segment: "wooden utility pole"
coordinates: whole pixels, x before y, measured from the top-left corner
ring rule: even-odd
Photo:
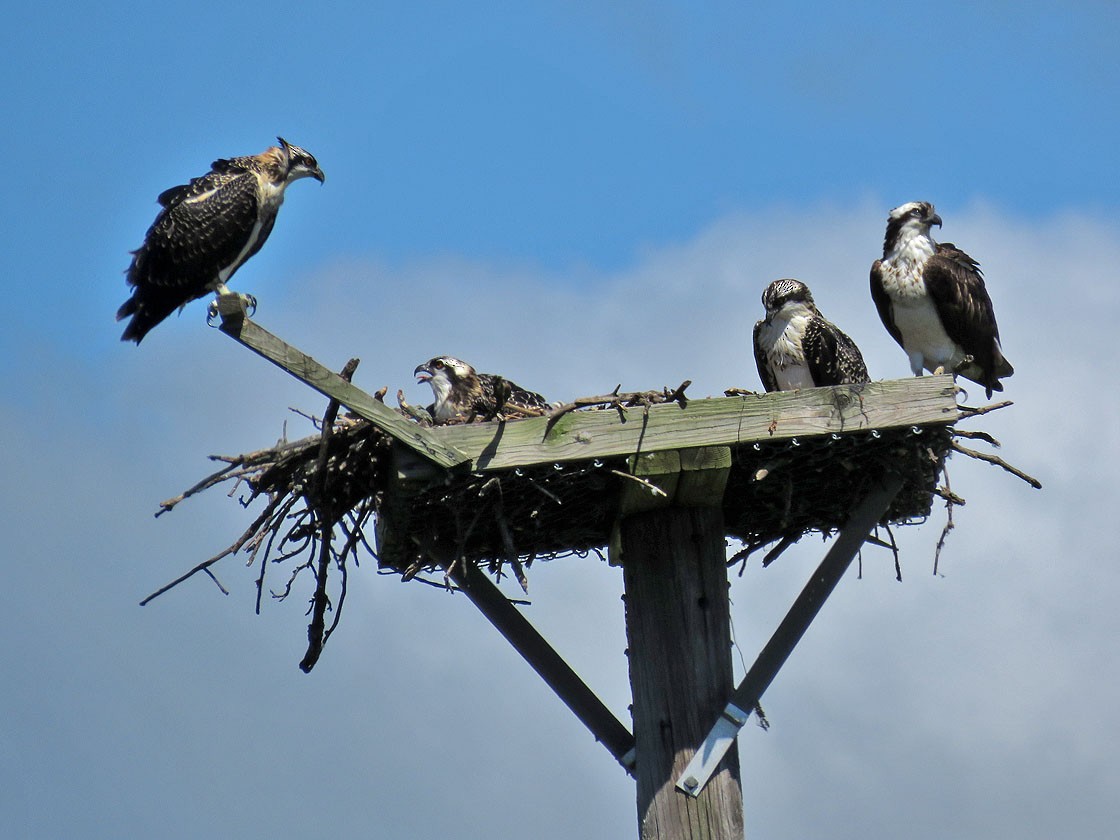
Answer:
[[[641,840],[740,840],[743,836],[742,792],[737,751],[731,750],[699,798],[691,798],[673,787],[733,689],[729,599],[723,514],[720,505],[731,460],[728,447],[711,447],[653,454],[630,459],[630,472],[637,480],[625,488],[611,559],[622,564],[625,590],[625,612],[636,754],[637,802]]]

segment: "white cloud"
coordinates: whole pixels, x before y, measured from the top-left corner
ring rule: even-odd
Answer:
[[[95,780],[98,756],[112,756],[113,790],[130,790],[136,801],[113,818],[154,829],[175,821],[185,837],[219,825],[236,825],[245,837],[313,826],[290,808],[290,791],[328,771],[343,787],[320,793],[346,834],[377,823],[398,836],[510,836],[544,813],[539,838],[633,831],[631,788],[622,773],[463,599],[363,572],[340,631],[310,679],[294,670],[302,644],[302,607],[292,601],[251,617],[251,574],[234,561],[220,567],[230,598],[199,580],[141,610],[134,603],[156,585],[226,545],[248,518],[221,496],[195,501],[156,522],[154,506],[207,471],[206,455],[267,445],[278,436],[289,404],[319,413],[324,401],[224,337],[200,327],[150,341],[126,360],[83,424],[44,386],[34,446],[14,453],[10,474],[32,476],[9,490],[11,569],[2,607],[15,629],[3,658],[14,684],[3,703],[17,729],[5,737],[0,780],[40,804],[36,786],[67,766],[72,804],[50,815],[24,810],[18,824],[72,834],[86,810],[103,813],[106,785]],[[760,836],[986,836],[1010,819],[1019,838],[1049,837],[1057,819],[1090,838],[1115,824],[1112,713],[1120,700],[1120,677],[1111,665],[1120,623],[1110,596],[1120,582],[1107,520],[1116,506],[1118,392],[1103,381],[1119,361],[1110,326],[1120,313],[1113,269],[1120,254],[1120,235],[1090,217],[1021,220],[980,205],[941,209],[948,238],[982,260],[1017,375],[1006,384],[1015,407],[969,423],[1004,440],[1003,456],[1044,480],[1041,494],[988,465],[953,459],[952,486],[967,499],[942,559],[943,579],[929,575],[941,513],[921,528],[903,529],[905,581],[895,584],[884,552],[865,551],[863,581],[847,577],[763,702],[775,726],[768,735],[749,728],[743,742],[747,825]],[[878,323],[867,293],[867,269],[879,250],[885,210],[866,201],[852,208],[825,205],[720,219],[688,241],[646,249],[622,272],[578,271],[578,282],[525,265],[484,265],[450,255],[400,266],[357,260],[322,268],[287,299],[262,295],[258,322],[335,368],[360,355],[359,385],[403,387],[414,402],[429,397],[410,377],[416,362],[449,351],[559,399],[615,387],[648,388],[694,379],[693,396],[758,385],[748,341],[764,285],[782,275],[808,281],[825,313],[860,342],[875,377],[905,376],[906,360]],[[625,720],[626,682],[618,570],[563,559],[533,572],[530,615]],[[749,663],[824,552],[820,541],[808,538],[767,571],[752,567],[732,585],[737,639]],[[10,402],[2,429],[8,440],[27,440]],[[1014,817],[1038,814],[1040,798],[1059,815],[1052,820]],[[584,801],[582,808],[557,812],[563,801]]]

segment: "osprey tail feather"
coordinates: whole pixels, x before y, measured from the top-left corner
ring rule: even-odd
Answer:
[[[131,318],[121,337],[121,341],[133,341],[138,345],[148,332],[165,319],[180,306],[180,299],[173,293],[164,295],[152,294],[157,290],[149,289],[147,294],[142,297],[137,288],[133,294],[117,311],[116,318],[118,322],[127,318]]]

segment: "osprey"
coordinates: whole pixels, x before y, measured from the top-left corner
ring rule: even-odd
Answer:
[[[473,366],[452,356],[438,356],[415,368],[414,373],[420,382],[429,382],[436,400],[429,410],[435,422],[442,425],[451,422],[469,422],[479,415],[489,420],[496,416],[540,416],[552,408],[542,395],[527,390],[500,376],[476,372]]]
[[[761,297],[767,316],[755,324],[753,336],[755,357],[760,377],[767,391],[783,391],[823,386],[864,383],[870,381],[866,366],[857,345],[845,334],[821,315],[807,286],[796,279],[781,279],[770,284]]]
[[[870,276],[871,293],[886,329],[906,352],[914,375],[942,370],[958,374],[983,386],[989,399],[993,391],[1003,391],[1000,379],[1013,375],[1013,367],[1003,356],[993,307],[977,261],[950,243],[936,243],[930,233],[931,226],[943,223],[929,202],[910,202],[893,209],[888,218],[882,258],[873,264]]]
[[[227,282],[240,266],[261,248],[271,232],[287,186],[298,179],[311,176],[322,183],[325,177],[312,154],[278,137],[279,145],[260,154],[213,161],[210,172],[159,194],[160,211],[127,270],[127,282],[132,288],[131,297],[117,310],[117,321],[132,316],[121,338],[138,343],[155,326],[178,308],[211,292],[228,293]]]

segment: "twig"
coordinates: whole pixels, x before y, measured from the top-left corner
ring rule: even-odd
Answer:
[[[530,480],[529,483],[532,487],[540,492],[552,500],[558,505],[563,505],[561,498],[537,482]]]
[[[199,572],[204,571],[225,557],[235,554],[253,537],[260,525],[269,517],[280,501],[279,496],[268,504],[265,510],[249,527],[240,538],[224,550],[210,559],[199,564],[173,581],[167,584],[151,594],[141,601],[139,605],[143,606],[151,601]]]
[[[609,470],[614,475],[631,480],[640,484],[648,490],[655,496],[667,498],[668,494],[661,488],[647,480],[629,473],[614,469]]]
[[[952,435],[955,437],[977,440],[981,440],[997,448],[1001,448],[1001,443],[991,435],[983,431],[967,430],[953,428]]]
[[[685,407],[688,401],[684,392],[691,384],[691,380],[686,380],[672,392],[666,387],[660,391],[620,392],[620,386],[616,386],[612,393],[578,398],[553,410],[546,425],[546,434],[554,427],[561,417],[573,411],[584,408],[616,409],[625,423],[625,408],[641,405],[645,406],[675,401]]]
[[[289,406],[289,410],[297,415],[306,419],[311,423],[314,428],[321,429],[322,427],[320,419],[313,414],[305,411],[297,407]]]
[[[692,380],[684,380],[674,391],[667,396],[666,402],[678,402],[682,408],[687,407],[688,399],[685,395],[685,390],[692,384]]]
[[[255,601],[255,614],[260,615],[261,604],[264,587],[264,581],[274,539],[277,535],[279,523],[295,503],[295,497],[290,497],[288,501],[281,506],[281,510],[273,521],[277,527],[272,527],[272,523],[264,530],[260,534],[268,533],[268,539],[265,548],[265,554],[261,566],[260,573],[256,581],[256,587],[257,593]],[[257,539],[250,562],[255,562],[255,558],[263,540]]]
[[[210,568],[207,568],[203,570],[206,574],[215,584],[224,595],[229,595],[229,591],[218,579]]]
[[[397,397],[398,409],[406,416],[423,426],[431,426],[434,422],[431,414],[428,410],[418,406],[411,406],[405,399],[403,390],[398,389],[396,397]]]
[[[459,588],[445,581],[438,581],[426,578],[418,574],[423,568],[418,568],[411,576],[406,579],[402,578],[402,582],[409,582],[414,581],[441,590],[454,592],[459,590]],[[397,569],[381,569],[376,572],[380,575],[395,575],[399,573]]]
[[[964,417],[973,417],[985,414],[1014,405],[1013,401],[1003,401],[998,403],[982,407],[976,408],[963,405],[959,405],[958,409]]]
[[[308,628],[308,649],[299,666],[303,672],[309,673],[320,657],[325,640],[325,614],[330,604],[326,590],[327,578],[331,556],[332,539],[335,516],[333,505],[327,500],[327,464],[329,456],[329,446],[335,421],[340,407],[338,400],[332,398],[324,415],[321,427],[321,439],[315,475],[316,480],[315,507],[320,527],[320,547],[315,590],[312,602],[312,618]],[[356,358],[351,358],[340,373],[341,378],[349,383],[360,361]]]
[[[896,580],[901,583],[902,577],[900,562],[900,552],[892,530],[889,525],[885,525],[890,541],[890,549],[892,550],[896,574]]]
[[[935,548],[935,555],[933,569],[933,575],[938,576],[939,559],[941,552],[944,546],[950,531],[955,527],[953,519],[954,495],[951,490],[948,470],[947,465],[944,471],[945,482],[946,484],[945,490],[948,497],[946,501],[947,519],[946,523],[940,535]]]
[[[791,546],[799,541],[801,536],[800,534],[786,534],[775,547],[769,550],[763,558],[762,563],[763,568],[767,567]]]
[[[889,550],[894,548],[891,542],[886,541],[873,534],[869,534],[864,543],[871,545],[887,549]]]
[[[965,448],[953,440],[950,445],[953,450],[970,457],[998,466],[1027,483],[1035,489],[1041,489],[1042,485],[1040,481],[1006,462],[1000,457]]]
[[[933,491],[933,494],[954,505],[963,506],[967,503],[963,497],[957,495],[946,487],[936,486]]]
[[[228,479],[228,474],[240,465],[236,463],[228,463],[225,467],[203,479],[184,492],[160,503],[159,510],[154,514],[157,518],[163,514],[170,511],[178,504],[188,498]]]
[[[172,509],[184,500],[225,481],[237,479],[250,475],[262,466],[276,463],[289,454],[301,452],[316,436],[310,436],[298,441],[282,441],[272,447],[236,456],[218,455],[209,456],[210,461],[223,461],[227,466],[203,479],[184,492],[160,503],[160,509],[154,514],[157,518]]]
[[[209,567],[230,554],[236,553],[237,546],[236,544],[227,548],[218,554],[196,566],[176,579],[165,585],[142,600],[139,605],[144,606],[151,601],[201,571],[206,571],[217,584],[217,579],[209,571]],[[219,587],[228,595],[227,591],[219,583]]]

